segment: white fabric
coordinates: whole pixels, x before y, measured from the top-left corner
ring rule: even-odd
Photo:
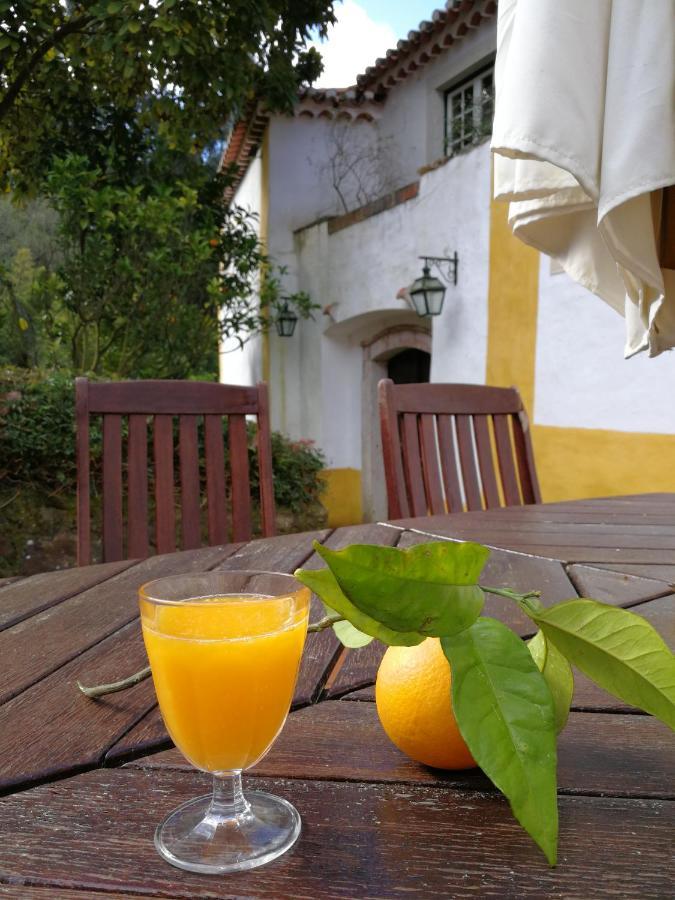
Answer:
[[[495,165],[494,198],[510,201],[509,222],[518,238],[557,259],[570,276],[602,298],[626,317],[626,357],[646,349],[651,357],[675,346],[675,271],[660,269],[657,251],[661,188],[675,183],[675,0],[500,0],[496,68],[496,107],[492,141]]]

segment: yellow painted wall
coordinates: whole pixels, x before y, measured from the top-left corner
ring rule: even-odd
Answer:
[[[488,329],[486,383],[503,387],[517,386],[529,413],[533,408],[534,402],[535,359],[538,297],[539,253],[513,236],[507,220],[508,204],[491,202],[490,229],[490,263],[488,297]]]
[[[587,497],[675,490],[675,435],[666,435],[533,425],[532,432],[535,458],[544,502]],[[486,383],[500,386],[515,386],[519,389],[531,420],[533,416],[535,393],[535,362],[537,327],[539,254],[513,236],[507,222],[508,204],[492,201],[490,216],[490,262],[488,308],[489,315]]]
[[[331,528],[361,523],[363,514],[362,505],[361,471],[353,468],[335,468],[323,470],[322,477],[325,482],[325,488],[321,497],[321,502],[328,514],[328,524]]]
[[[533,445],[543,500],[551,502],[584,497],[654,492],[675,492],[675,435],[621,432],[604,430],[565,428],[534,425],[533,430]]]

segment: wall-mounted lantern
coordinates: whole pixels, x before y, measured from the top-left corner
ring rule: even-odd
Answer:
[[[424,256],[418,257],[424,261],[422,276],[416,279],[409,291],[411,301],[418,316],[423,317],[435,316],[441,313],[443,306],[446,288],[440,279],[431,275],[431,266],[435,265],[441,275],[447,283],[457,284],[458,264],[458,255],[456,251],[451,258]]]
[[[277,332],[280,337],[292,337],[299,317],[290,309],[287,302],[284,302],[275,321]]]

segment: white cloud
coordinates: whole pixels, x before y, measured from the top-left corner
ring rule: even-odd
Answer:
[[[337,23],[329,29],[327,40],[322,42],[318,41],[312,43],[322,55],[325,70],[313,86],[320,87],[346,87],[355,84],[356,76],[361,73],[379,57],[383,56],[386,50],[396,45],[397,37],[391,26],[383,22],[376,22],[371,18],[363,7],[353,0],[347,0],[337,7]]]

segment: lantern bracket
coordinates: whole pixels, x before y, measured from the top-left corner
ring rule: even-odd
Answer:
[[[448,284],[451,283],[456,286],[458,279],[458,254],[456,250],[451,257],[419,256],[419,259],[424,260],[424,268],[430,271],[431,266],[435,266],[441,276]]]

